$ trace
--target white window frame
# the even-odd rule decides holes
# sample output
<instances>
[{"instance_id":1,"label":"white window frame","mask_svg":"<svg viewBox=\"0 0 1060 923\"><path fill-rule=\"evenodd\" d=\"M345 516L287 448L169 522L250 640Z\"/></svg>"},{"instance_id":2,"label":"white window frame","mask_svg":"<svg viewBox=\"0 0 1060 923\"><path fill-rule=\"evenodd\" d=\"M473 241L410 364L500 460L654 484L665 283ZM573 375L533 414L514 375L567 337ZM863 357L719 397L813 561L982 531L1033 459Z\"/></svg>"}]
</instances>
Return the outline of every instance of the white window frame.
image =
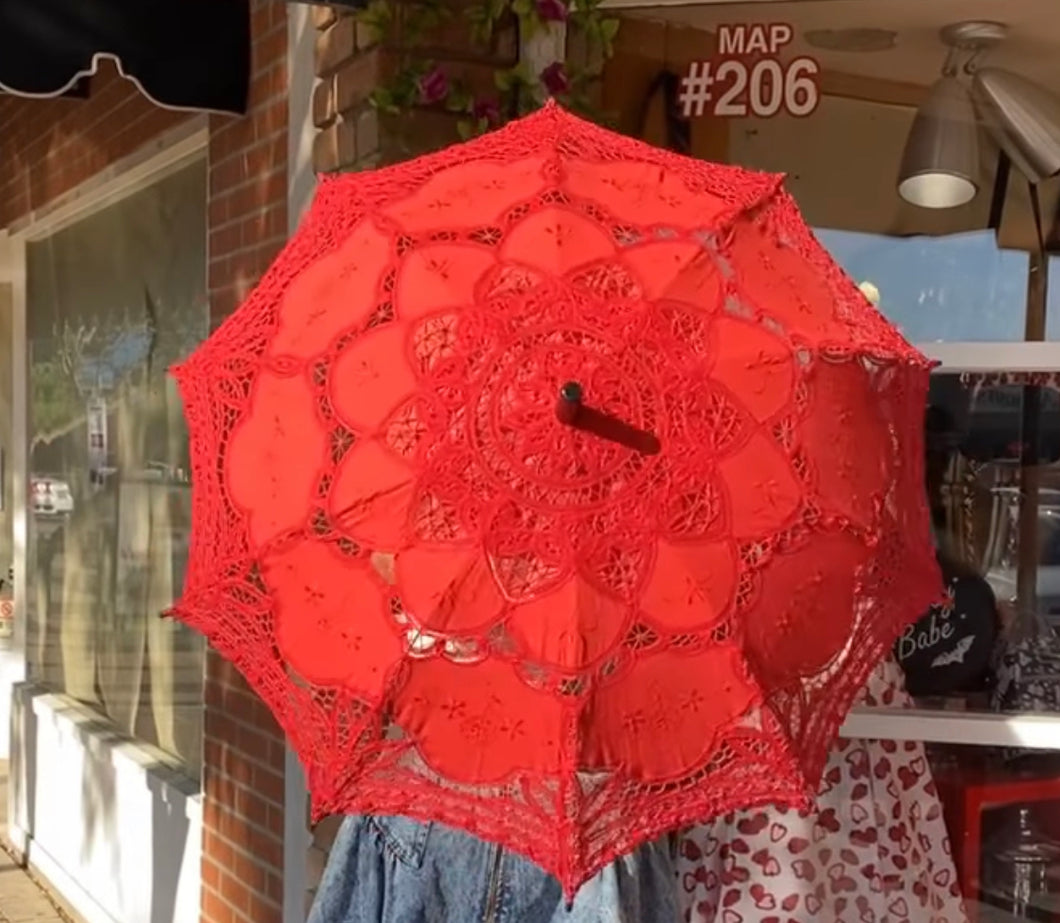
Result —
<instances>
[{"instance_id":1,"label":"white window frame","mask_svg":"<svg viewBox=\"0 0 1060 923\"><path fill-rule=\"evenodd\" d=\"M926 357L939 363L938 373L980 373L1003 372L1031 373L1060 371L1060 341L1033 342L1021 341L999 342L936 342L915 344Z\"/></svg>"},{"instance_id":2,"label":"white window frame","mask_svg":"<svg viewBox=\"0 0 1060 923\"><path fill-rule=\"evenodd\" d=\"M288 189L287 193L288 231L293 234L312 200L315 184L312 155L317 130L312 116L314 91L318 82L315 69L315 30L310 3L294 3L287 6L288 55L287 60L288 90ZM309 850L312 844L312 836L307 820L308 787L301 763L289 742L285 740L285 752L283 897L282 923L304 923L307 912L306 906Z\"/></svg>"}]
</instances>

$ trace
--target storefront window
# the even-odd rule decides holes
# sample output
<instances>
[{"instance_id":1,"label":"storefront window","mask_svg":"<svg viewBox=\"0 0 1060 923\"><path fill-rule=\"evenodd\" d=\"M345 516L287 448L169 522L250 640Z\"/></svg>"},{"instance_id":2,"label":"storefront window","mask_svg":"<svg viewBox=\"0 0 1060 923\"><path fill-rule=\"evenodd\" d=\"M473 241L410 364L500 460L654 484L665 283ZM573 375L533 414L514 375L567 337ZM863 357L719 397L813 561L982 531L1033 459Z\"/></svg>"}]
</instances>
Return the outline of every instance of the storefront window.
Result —
<instances>
[{"instance_id":1,"label":"storefront window","mask_svg":"<svg viewBox=\"0 0 1060 923\"><path fill-rule=\"evenodd\" d=\"M204 645L198 634L159 614L179 594L187 556L190 516L187 438L178 397L166 369L208 333L206 282L206 167L202 158L27 245L26 261L30 458L27 661L31 677L101 710L121 731L162 749L196 777L200 766Z\"/></svg>"},{"instance_id":2,"label":"storefront window","mask_svg":"<svg viewBox=\"0 0 1060 923\"><path fill-rule=\"evenodd\" d=\"M946 358L934 377L926 412L926 477L939 559L950 589L949 604L924 613L896 643L886 669L900 668L908 692L869 699L846 725L846 737L886 743L871 768L850 787L896 809L900 817L867 814L871 829L850 836L876 836L907 865L886 866L905 878L930 847L938 860L930 882L920 881L925 919L965 920L934 887L957 887L972 920L1060 920L1060 788L1060 736L1060 373L1060 289L1059 249L1060 101L1041 109L1042 93L1060 98L1060 33L1037 0L987 1L972 12L959 0L803 0L796 2L652 4L624 12L615 55L605 71L601 104L623 131L698 158L780 173L816 234L854 281L873 283L880 310L925 351ZM953 854L937 828L906 853L898 842L912 821L897 797L930 765L934 787L917 790L917 817L943 814ZM895 909L854 888L846 896L865 918L920 919L915 910ZM752 870L750 895L774 893ZM734 895L726 913L752 907ZM787 857L793 843L765 847ZM873 869L888 854L873 846ZM850 796L835 811L854 811Z\"/></svg>"},{"instance_id":3,"label":"storefront window","mask_svg":"<svg viewBox=\"0 0 1060 923\"><path fill-rule=\"evenodd\" d=\"M915 343L967 341L1018 341L1024 339L1025 329L1022 307L1025 301L1028 257L1025 252L999 249L993 231L971 231L945 236L890 237L878 234L816 228L818 238L854 280L870 280L881 293L880 310Z\"/></svg>"}]
</instances>

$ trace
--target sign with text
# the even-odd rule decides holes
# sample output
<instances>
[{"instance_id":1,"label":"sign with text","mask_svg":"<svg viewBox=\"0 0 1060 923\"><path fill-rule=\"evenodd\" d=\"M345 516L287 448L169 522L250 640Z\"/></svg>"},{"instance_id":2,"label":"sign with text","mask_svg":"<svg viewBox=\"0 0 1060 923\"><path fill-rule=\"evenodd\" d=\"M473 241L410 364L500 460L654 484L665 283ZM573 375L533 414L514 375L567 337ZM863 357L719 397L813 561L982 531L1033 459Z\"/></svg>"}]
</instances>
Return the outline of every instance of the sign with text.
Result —
<instances>
[{"instance_id":1,"label":"sign with text","mask_svg":"<svg viewBox=\"0 0 1060 923\"><path fill-rule=\"evenodd\" d=\"M977 575L957 572L945 561L941 561L948 589L948 599L946 605L934 606L917 621L906 628L895 643L894 654L905 673L907 690L914 696L940 696L977 690L985 678L1000 628L993 592L985 580Z\"/></svg>"},{"instance_id":2,"label":"sign with text","mask_svg":"<svg viewBox=\"0 0 1060 923\"><path fill-rule=\"evenodd\" d=\"M820 98L819 65L812 57L800 56L785 61L781 59L782 50L793 41L794 31L790 25L782 23L756 23L718 26L718 54L713 58L692 62L681 82L678 100L685 118L708 115L725 118L768 118L784 113L796 117L806 117L816 109Z\"/></svg>"}]
</instances>

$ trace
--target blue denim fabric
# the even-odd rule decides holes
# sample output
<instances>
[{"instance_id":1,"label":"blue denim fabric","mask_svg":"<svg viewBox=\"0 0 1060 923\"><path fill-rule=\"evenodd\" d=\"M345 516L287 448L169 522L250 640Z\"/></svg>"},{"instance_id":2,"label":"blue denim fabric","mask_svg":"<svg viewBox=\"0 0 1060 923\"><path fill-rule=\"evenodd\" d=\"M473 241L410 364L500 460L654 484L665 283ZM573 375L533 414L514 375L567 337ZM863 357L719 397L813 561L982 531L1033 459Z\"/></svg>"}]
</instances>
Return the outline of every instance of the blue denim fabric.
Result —
<instances>
[{"instance_id":1,"label":"blue denim fabric","mask_svg":"<svg viewBox=\"0 0 1060 923\"><path fill-rule=\"evenodd\" d=\"M333 847L307 923L677 923L674 860L667 837L605 868L580 889L569 909L557 881L524 858L462 832L436 824L423 824L402 818L350 816L343 821Z\"/></svg>"}]
</instances>

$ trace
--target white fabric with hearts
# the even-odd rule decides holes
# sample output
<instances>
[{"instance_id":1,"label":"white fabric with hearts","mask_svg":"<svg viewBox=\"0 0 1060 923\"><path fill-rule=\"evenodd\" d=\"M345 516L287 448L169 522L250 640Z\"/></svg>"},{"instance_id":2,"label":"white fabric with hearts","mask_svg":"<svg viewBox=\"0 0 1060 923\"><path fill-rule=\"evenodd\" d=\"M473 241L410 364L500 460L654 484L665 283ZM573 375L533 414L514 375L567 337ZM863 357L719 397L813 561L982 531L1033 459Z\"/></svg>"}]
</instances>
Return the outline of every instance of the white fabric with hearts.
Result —
<instances>
[{"instance_id":1,"label":"white fabric with hearts","mask_svg":"<svg viewBox=\"0 0 1060 923\"><path fill-rule=\"evenodd\" d=\"M809 814L776 808L739 812L682 833L677 870L681 918L688 923L805 923L816 920L832 923L967 923L942 811L922 743L841 739L831 754L819 792L816 810ZM862 704L898 706L911 704L903 688L900 668L889 659L876 670L862 693Z\"/></svg>"}]
</instances>

